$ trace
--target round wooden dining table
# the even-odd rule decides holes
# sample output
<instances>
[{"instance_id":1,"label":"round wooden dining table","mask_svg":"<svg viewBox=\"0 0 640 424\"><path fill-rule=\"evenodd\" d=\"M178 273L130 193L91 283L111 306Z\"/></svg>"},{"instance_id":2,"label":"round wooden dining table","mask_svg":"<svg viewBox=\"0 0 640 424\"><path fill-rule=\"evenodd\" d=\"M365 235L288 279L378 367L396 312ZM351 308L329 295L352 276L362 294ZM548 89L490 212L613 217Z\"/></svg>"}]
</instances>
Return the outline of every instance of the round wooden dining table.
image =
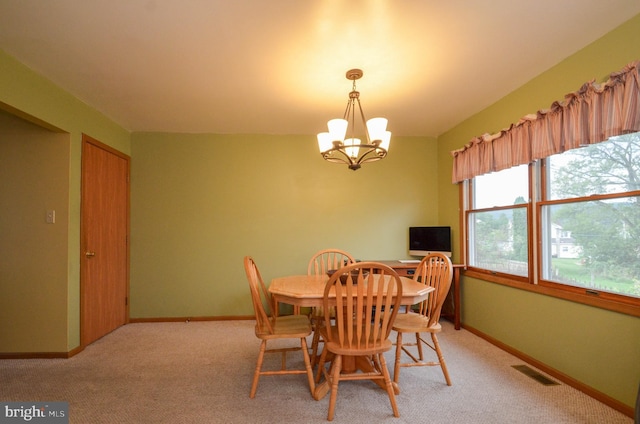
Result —
<instances>
[{"instance_id":1,"label":"round wooden dining table","mask_svg":"<svg viewBox=\"0 0 640 424\"><path fill-rule=\"evenodd\" d=\"M312 275L292 275L272 279L268 289L272 296L276 306L280 303L303 307L322 307L325 287L329 277L325 275L318 276ZM409 278L400 276L402 286L401 305L410 306L425 300L434 288ZM371 362L361 357L344 357L342 368L344 372L351 373L359 370L365 373L371 371ZM316 387L314 398L318 400L325 396L330 387L326 381ZM394 391L398 394L400 390L394 382ZM277 306L274 313L278 314ZM331 300L331 291L328 296Z\"/></svg>"},{"instance_id":2,"label":"round wooden dining table","mask_svg":"<svg viewBox=\"0 0 640 424\"><path fill-rule=\"evenodd\" d=\"M271 294L275 302L280 303L303 307L322 307L323 301L324 290L329 277L325 275L318 276L300 275L293 275L289 276L273 278L268 289ZM401 276L402 288L401 305L410 306L425 300L433 288L409 278Z\"/></svg>"}]
</instances>

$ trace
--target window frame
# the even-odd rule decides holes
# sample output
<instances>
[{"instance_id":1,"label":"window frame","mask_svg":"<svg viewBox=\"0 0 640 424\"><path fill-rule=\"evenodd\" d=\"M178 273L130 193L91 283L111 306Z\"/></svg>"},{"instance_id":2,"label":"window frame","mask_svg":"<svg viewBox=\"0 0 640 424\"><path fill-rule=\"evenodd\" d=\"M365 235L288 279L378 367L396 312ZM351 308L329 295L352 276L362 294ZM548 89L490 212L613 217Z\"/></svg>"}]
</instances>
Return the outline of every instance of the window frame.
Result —
<instances>
[{"instance_id":1,"label":"window frame","mask_svg":"<svg viewBox=\"0 0 640 424\"><path fill-rule=\"evenodd\" d=\"M475 266L468 263L466 267L480 273L485 273L491 275L508 277L521 282L529 282L532 270L531 251L530 234L531 226L527 226L527 233L528 240L527 247L527 276L517 275L519 274L511 274L501 271L487 269ZM471 220L474 214L486 212L490 212L506 210L526 209L527 222L531 222L531 207L530 203L518 205L476 209L466 211L465 223L469 236L467 237L468 241L471 239ZM471 258L472 254L471 249L471 244L468 242L466 246L467 250L466 258Z\"/></svg>"},{"instance_id":2,"label":"window frame","mask_svg":"<svg viewBox=\"0 0 640 424\"><path fill-rule=\"evenodd\" d=\"M550 162L545 158L540 165L541 197L536 203L537 216L536 231L540 239L543 230L542 215L542 211L543 207L563 204L571 204L594 201L603 200L632 197L640 195L640 191L631 191L619 193L603 194L597 194L586 196L571 198L547 200L550 197L547 192L549 187L547 180L549 176L548 167ZM543 251L544 247L541 239L537 245L537 255L540 260L536 261L538 279L537 284L548 287L569 292L578 295L585 295L611 302L633 305L640 307L640 298L622 295L606 291L601 291L596 289L567 285L543 278ZM640 316L640 312L636 315Z\"/></svg>"},{"instance_id":3,"label":"window frame","mask_svg":"<svg viewBox=\"0 0 640 424\"><path fill-rule=\"evenodd\" d=\"M471 238L470 223L471 216L475 213L504 210L513 210L519 208L526 208L527 223L531 223L534 218L532 211L532 201L535 191L532 183L533 169L533 164L528 164L528 170L529 198L525 204L515 205L487 207L477 209L473 209L474 183L474 179L466 180L465 183L460 185L462 190L467 190L463 195L466 200L461 209L464 217L462 220L464 227L464 261L467 266L467 270L477 274L489 277L489 280L501 280L505 279L522 284L530 284L532 275L534 270L533 264L532 235L532 225L527 225L527 234L528 244L527 249L528 269L527 276L523 276L499 271L490 270L470 265L469 260L471 253L470 242Z\"/></svg>"},{"instance_id":4,"label":"window frame","mask_svg":"<svg viewBox=\"0 0 640 424\"><path fill-rule=\"evenodd\" d=\"M470 265L471 245L470 220L474 213L510 209L514 209L515 205L476 209L472 209L474 192L474 178L459 183L461 210L460 222L461 226L462 255L466 268L464 275L470 277L588 305L634 316L640 317L640 298L587 288L567 285L542 278L543 274L543 251L544 247L542 238L543 224L542 208L551 205L608 199L632 197L640 195L640 191L635 191L611 194L601 194L568 199L547 200L548 159L544 158L533 162L528 165L529 200L526 204L527 213L528 261L528 277L485 269Z\"/></svg>"}]
</instances>

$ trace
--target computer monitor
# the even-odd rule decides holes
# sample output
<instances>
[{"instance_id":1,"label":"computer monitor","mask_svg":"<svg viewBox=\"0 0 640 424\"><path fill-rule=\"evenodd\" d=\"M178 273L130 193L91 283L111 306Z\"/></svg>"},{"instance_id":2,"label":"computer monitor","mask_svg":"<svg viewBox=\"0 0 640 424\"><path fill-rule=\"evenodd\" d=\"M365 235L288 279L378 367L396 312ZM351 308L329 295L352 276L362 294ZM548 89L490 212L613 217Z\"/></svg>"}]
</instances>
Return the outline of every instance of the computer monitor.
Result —
<instances>
[{"instance_id":1,"label":"computer monitor","mask_svg":"<svg viewBox=\"0 0 640 424\"><path fill-rule=\"evenodd\" d=\"M443 253L450 257L452 253L451 242L451 228L447 226L425 226L421 227L409 227L409 254L413 256L418 256L422 257L426 256L430 253L435 252Z\"/></svg>"}]
</instances>

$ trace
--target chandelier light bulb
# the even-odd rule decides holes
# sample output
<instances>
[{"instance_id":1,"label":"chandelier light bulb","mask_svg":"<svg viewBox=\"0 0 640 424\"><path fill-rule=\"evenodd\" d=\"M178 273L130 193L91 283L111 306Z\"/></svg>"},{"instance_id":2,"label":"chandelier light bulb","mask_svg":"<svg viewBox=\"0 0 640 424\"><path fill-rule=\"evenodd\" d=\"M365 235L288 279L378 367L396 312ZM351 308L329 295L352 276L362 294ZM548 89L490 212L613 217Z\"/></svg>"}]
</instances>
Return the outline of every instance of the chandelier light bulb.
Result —
<instances>
[{"instance_id":1,"label":"chandelier light bulb","mask_svg":"<svg viewBox=\"0 0 640 424\"><path fill-rule=\"evenodd\" d=\"M378 118L373 118L367 121L367 127L371 143L373 143L377 141L381 141L383 137L386 130L387 122L388 122L386 118L376 117Z\"/></svg>"},{"instance_id":2,"label":"chandelier light bulb","mask_svg":"<svg viewBox=\"0 0 640 424\"><path fill-rule=\"evenodd\" d=\"M332 141L338 141L343 142L345 138L348 126L348 121L344 119L332 119L327 124L329 131L330 136L331 134Z\"/></svg>"},{"instance_id":3,"label":"chandelier light bulb","mask_svg":"<svg viewBox=\"0 0 640 424\"><path fill-rule=\"evenodd\" d=\"M330 150L333 146L333 145L330 132L323 132L317 134L318 143L320 152L325 152Z\"/></svg>"},{"instance_id":4,"label":"chandelier light bulb","mask_svg":"<svg viewBox=\"0 0 640 424\"><path fill-rule=\"evenodd\" d=\"M344 142L345 150L348 156L352 158L356 158L358 157L359 147L361 143L361 140L357 138L351 138L344 140Z\"/></svg>"}]
</instances>

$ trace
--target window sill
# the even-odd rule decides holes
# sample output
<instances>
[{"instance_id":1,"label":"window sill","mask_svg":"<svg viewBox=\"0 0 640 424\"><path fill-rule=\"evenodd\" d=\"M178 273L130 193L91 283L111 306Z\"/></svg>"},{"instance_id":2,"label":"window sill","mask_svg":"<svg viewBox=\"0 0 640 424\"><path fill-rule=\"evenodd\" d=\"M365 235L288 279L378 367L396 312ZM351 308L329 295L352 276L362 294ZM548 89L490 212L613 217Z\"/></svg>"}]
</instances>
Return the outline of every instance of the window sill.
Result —
<instances>
[{"instance_id":1,"label":"window sill","mask_svg":"<svg viewBox=\"0 0 640 424\"><path fill-rule=\"evenodd\" d=\"M617 300L601 298L590 294L577 292L566 289L561 289L545 285L533 284L517 280L517 276L513 278L501 275L470 269L462 272L463 277L470 277L511 287L553 297L571 301L620 313L637 317L640 317L640 307L634 304L622 302Z\"/></svg>"}]
</instances>

